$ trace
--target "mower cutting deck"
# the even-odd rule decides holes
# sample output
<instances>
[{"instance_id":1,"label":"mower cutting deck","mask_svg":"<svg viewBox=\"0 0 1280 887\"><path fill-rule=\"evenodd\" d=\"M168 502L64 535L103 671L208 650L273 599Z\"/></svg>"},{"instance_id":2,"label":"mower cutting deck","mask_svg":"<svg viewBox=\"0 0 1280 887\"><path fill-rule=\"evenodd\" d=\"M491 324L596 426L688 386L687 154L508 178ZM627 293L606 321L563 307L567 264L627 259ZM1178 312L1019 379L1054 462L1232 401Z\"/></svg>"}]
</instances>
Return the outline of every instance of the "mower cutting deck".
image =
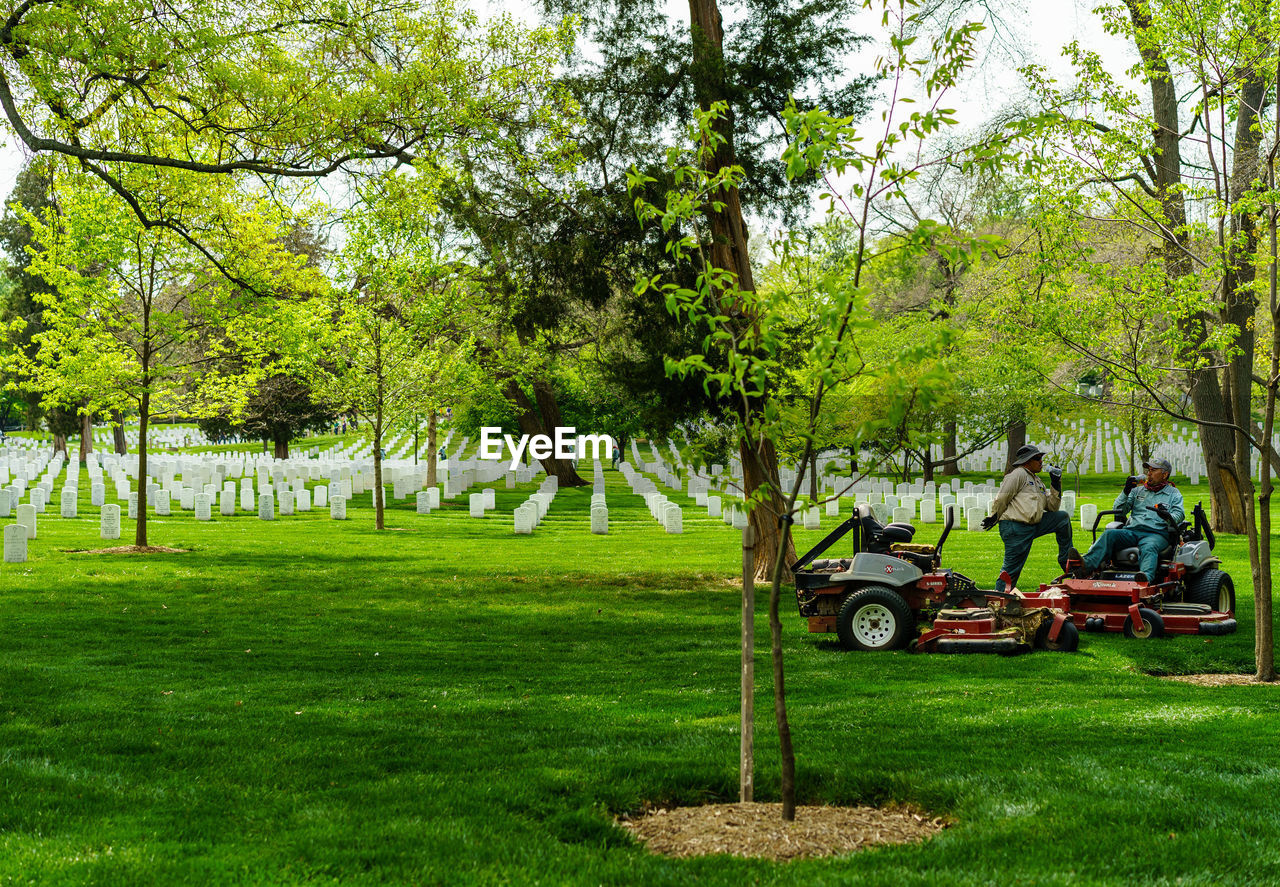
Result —
<instances>
[{"instance_id":1,"label":"mower cutting deck","mask_svg":"<svg viewBox=\"0 0 1280 887\"><path fill-rule=\"evenodd\" d=\"M912 645L921 652L991 652L1011 654L1038 648L1069 652L1076 649L1079 631L1067 612L1067 596L1055 590L1033 594L981 590L964 574L940 567L940 553L954 523L951 511L936 547L911 543L916 528L908 524L880 525L867 505L859 505L849 518L800 559L793 568L799 613L808 619L810 633L836 632L844 649L889 650ZM851 533L853 540L852 557L816 559L838 540ZM926 622L929 626L917 636L917 624Z\"/></svg>"}]
</instances>

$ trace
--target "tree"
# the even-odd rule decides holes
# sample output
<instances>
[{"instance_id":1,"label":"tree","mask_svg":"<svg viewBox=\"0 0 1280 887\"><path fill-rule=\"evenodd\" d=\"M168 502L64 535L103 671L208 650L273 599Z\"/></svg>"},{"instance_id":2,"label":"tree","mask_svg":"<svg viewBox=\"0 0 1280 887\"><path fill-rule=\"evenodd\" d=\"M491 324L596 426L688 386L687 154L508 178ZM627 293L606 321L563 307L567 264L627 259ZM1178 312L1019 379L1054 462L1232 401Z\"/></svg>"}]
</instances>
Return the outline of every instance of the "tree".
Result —
<instances>
[{"instance_id":1,"label":"tree","mask_svg":"<svg viewBox=\"0 0 1280 887\"><path fill-rule=\"evenodd\" d=\"M83 414L133 407L139 415L139 481L144 484L147 474L147 430L153 412L219 410L240 400L250 379L229 378L209 372L219 355L201 348L212 325L230 329L244 351L249 351L256 331L262 328L264 303L231 286L203 255L163 228L146 229L109 195L81 180L60 180L54 210L26 219L40 248L33 250L31 270L51 284L52 291L38 295L45 329L32 338L38 347L33 356L18 351L12 357L50 404L78 408ZM237 245L225 254L223 264L247 281L269 277L300 289L316 283L315 276L277 246L267 219L246 214L238 228L225 232ZM148 545L146 498L140 489L135 545Z\"/></svg>"},{"instance_id":2,"label":"tree","mask_svg":"<svg viewBox=\"0 0 1280 887\"><path fill-rule=\"evenodd\" d=\"M340 276L348 286L331 288L325 301L312 305L297 303L290 342L279 345L321 398L363 419L374 447L374 497L376 529L386 529L382 467L383 440L388 433L411 423L416 430L421 416L434 417L440 406L441 384L461 374L472 350L475 318L484 314L465 268L442 258L435 242L429 193L433 185L423 174L387 174L362 195L360 206L347 217L348 237L341 254Z\"/></svg>"},{"instance_id":3,"label":"tree","mask_svg":"<svg viewBox=\"0 0 1280 887\"><path fill-rule=\"evenodd\" d=\"M939 102L971 60L971 44L979 26L969 25L945 33L916 61L909 30L917 20L907 11L898 16L884 72L898 85L917 84L924 92L925 110L910 112L906 93L882 115L883 128L866 149L851 118L836 118L821 110L801 111L789 107L785 115L793 140L783 156L788 176L819 174L828 182L832 213L845 212L859 231L858 245L847 262L818 282L816 334L799 360L807 369L810 411L804 430L808 440L800 464L805 464L817 443L816 430L826 394L838 380L860 376L866 369L857 352L855 331L871 322L863 273L873 246L867 225L873 204L900 196L903 182L917 176L922 165L897 160L904 145L922 140L955 121ZM653 279L640 280L636 288L661 290L672 313L704 333L702 350L671 363L672 372L700 375L706 385L740 402L737 434L754 449L775 437L778 423L785 420L768 382L783 356L795 352L783 331L788 306L775 303L767 290L758 290L740 275L744 267L730 248L737 237L731 213L726 227L697 231L697 221L732 204L731 190L741 177L741 169L715 162L726 142L723 105L714 102L690 136L698 146L696 162L681 157L678 151L669 155L678 188L660 205L637 199L637 211L642 220L670 231L679 221L695 229L676 243L675 258L698 269L694 287ZM775 537L770 605L775 711L781 747L783 819L795 818L794 754L787 717L779 605L785 558L803 475L788 490L754 496L753 508L767 513L777 497L785 509L770 516L783 528ZM966 166L991 166L1008 161L1009 134L1003 134L962 152ZM842 174L856 177L848 197L826 177ZM711 352L720 352L722 371L707 360ZM978 251L989 245L976 239L971 247ZM631 181L641 184L645 177L636 171ZM884 4L886 23L894 16ZM721 243L712 231L729 240Z\"/></svg>"},{"instance_id":4,"label":"tree","mask_svg":"<svg viewBox=\"0 0 1280 887\"><path fill-rule=\"evenodd\" d=\"M1255 449L1269 466L1270 443L1257 432L1253 411L1259 215L1270 207L1263 168L1261 113L1275 78L1278 31L1270 0L1187 4L1129 0L1101 8L1109 27L1133 40L1143 58L1139 73L1151 96L1148 107L1116 82L1094 53L1070 47L1088 103L1040 78L1035 81L1043 102L1059 117L1055 159L1037 185L1036 244L1026 257L1037 325L1092 365L1145 395L1147 406L1198 425L1210 483L1212 520L1219 531L1248 533L1252 563L1263 564L1251 463ZM1258 679L1273 680L1270 577L1254 567ZM1183 126L1183 94L1189 95L1191 125Z\"/></svg>"},{"instance_id":5,"label":"tree","mask_svg":"<svg viewBox=\"0 0 1280 887\"><path fill-rule=\"evenodd\" d=\"M14 133L32 152L52 152L71 159L82 172L103 182L147 229L166 228L241 287L269 286L270 281L235 277L236 268L206 244L211 222L195 180L223 176L256 191L265 185L286 206L296 186L342 171L384 169L436 151L444 144L468 142L501 152L498 123L525 116L561 119L570 115L549 83L549 73L572 39L569 26L527 31L504 19L482 28L475 15L448 0L419 4L383 4L374 0L247 0L232 8L219 0L192 0L177 6L165 0L25 0L11 3L0 28L0 108Z\"/></svg>"}]
</instances>

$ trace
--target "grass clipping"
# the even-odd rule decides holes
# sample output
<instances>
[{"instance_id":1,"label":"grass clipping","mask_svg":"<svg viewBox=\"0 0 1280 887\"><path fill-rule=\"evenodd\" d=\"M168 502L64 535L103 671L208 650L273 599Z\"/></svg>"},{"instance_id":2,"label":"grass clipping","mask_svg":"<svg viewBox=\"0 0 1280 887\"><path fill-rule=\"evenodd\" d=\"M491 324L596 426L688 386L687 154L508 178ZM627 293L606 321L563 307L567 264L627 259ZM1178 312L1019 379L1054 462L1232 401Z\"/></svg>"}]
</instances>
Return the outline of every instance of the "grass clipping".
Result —
<instances>
[{"instance_id":1,"label":"grass clipping","mask_svg":"<svg viewBox=\"0 0 1280 887\"><path fill-rule=\"evenodd\" d=\"M880 845L924 841L946 827L946 822L905 808L843 807L815 806L797 807L794 823L781 820L781 804L741 803L654 810L636 819L622 819L619 823L653 852L677 858L716 854L780 861L842 855Z\"/></svg>"}]
</instances>

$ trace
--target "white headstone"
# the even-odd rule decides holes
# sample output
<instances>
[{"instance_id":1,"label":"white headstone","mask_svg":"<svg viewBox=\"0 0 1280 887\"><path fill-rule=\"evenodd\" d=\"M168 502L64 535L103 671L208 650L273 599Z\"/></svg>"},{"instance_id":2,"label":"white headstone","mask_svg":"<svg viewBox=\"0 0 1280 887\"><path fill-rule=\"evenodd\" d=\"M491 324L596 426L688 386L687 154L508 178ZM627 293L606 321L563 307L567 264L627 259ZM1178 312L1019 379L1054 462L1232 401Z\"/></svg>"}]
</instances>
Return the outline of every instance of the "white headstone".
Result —
<instances>
[{"instance_id":1,"label":"white headstone","mask_svg":"<svg viewBox=\"0 0 1280 887\"><path fill-rule=\"evenodd\" d=\"M14 495L8 487L0 488L0 518L7 518L11 516L13 504Z\"/></svg>"},{"instance_id":2,"label":"white headstone","mask_svg":"<svg viewBox=\"0 0 1280 887\"><path fill-rule=\"evenodd\" d=\"M169 516L171 512L170 508L171 500L171 496L170 491L162 488L155 492L155 513L159 516Z\"/></svg>"},{"instance_id":3,"label":"white headstone","mask_svg":"<svg viewBox=\"0 0 1280 887\"><path fill-rule=\"evenodd\" d=\"M436 509L440 507L440 490L438 486L428 487L426 491L428 498L428 504L431 509Z\"/></svg>"},{"instance_id":4,"label":"white headstone","mask_svg":"<svg viewBox=\"0 0 1280 887\"><path fill-rule=\"evenodd\" d=\"M193 504L196 520L201 521L211 521L212 495L206 492L201 492L193 496Z\"/></svg>"},{"instance_id":5,"label":"white headstone","mask_svg":"<svg viewBox=\"0 0 1280 887\"><path fill-rule=\"evenodd\" d=\"M346 520L346 499L340 496L336 496L328 501L331 519L336 520ZM318 487L317 492L323 491L325 487Z\"/></svg>"},{"instance_id":6,"label":"white headstone","mask_svg":"<svg viewBox=\"0 0 1280 887\"><path fill-rule=\"evenodd\" d=\"M37 538L37 512L34 506L29 503L25 503L17 506L16 513L16 523L24 528L27 534L28 538Z\"/></svg>"},{"instance_id":7,"label":"white headstone","mask_svg":"<svg viewBox=\"0 0 1280 887\"><path fill-rule=\"evenodd\" d=\"M1086 503L1080 507L1080 525L1082 529L1091 530L1096 520L1099 509L1096 504Z\"/></svg>"},{"instance_id":8,"label":"white headstone","mask_svg":"<svg viewBox=\"0 0 1280 887\"><path fill-rule=\"evenodd\" d=\"M326 507L329 503L328 488L324 484L315 488L314 495L314 503L315 507L320 508ZM344 507L344 517L345 515L345 505Z\"/></svg>"},{"instance_id":9,"label":"white headstone","mask_svg":"<svg viewBox=\"0 0 1280 887\"><path fill-rule=\"evenodd\" d=\"M128 510L128 518L136 520L138 515L138 508L139 494L135 491L128 494L127 504Z\"/></svg>"},{"instance_id":10,"label":"white headstone","mask_svg":"<svg viewBox=\"0 0 1280 887\"><path fill-rule=\"evenodd\" d=\"M105 502L106 488L103 483L98 482L91 484L91 504L95 507L99 507L103 506Z\"/></svg>"},{"instance_id":11,"label":"white headstone","mask_svg":"<svg viewBox=\"0 0 1280 887\"><path fill-rule=\"evenodd\" d=\"M46 506L46 494L43 486L36 486L31 489L29 499L29 504L35 509L36 513L44 513Z\"/></svg>"},{"instance_id":12,"label":"white headstone","mask_svg":"<svg viewBox=\"0 0 1280 887\"><path fill-rule=\"evenodd\" d=\"M69 491L65 487L60 498L60 515L64 518L76 518L78 513L78 499L74 490Z\"/></svg>"},{"instance_id":13,"label":"white headstone","mask_svg":"<svg viewBox=\"0 0 1280 887\"><path fill-rule=\"evenodd\" d=\"M981 525L983 520L987 515L986 510L980 507L975 506L970 508L966 512L967 523L969 531L975 531L983 529Z\"/></svg>"},{"instance_id":14,"label":"white headstone","mask_svg":"<svg viewBox=\"0 0 1280 887\"><path fill-rule=\"evenodd\" d=\"M230 490L225 488L220 492L218 497L219 505L219 511L222 516L230 516L235 514L235 500L236 496L234 489Z\"/></svg>"},{"instance_id":15,"label":"white headstone","mask_svg":"<svg viewBox=\"0 0 1280 887\"><path fill-rule=\"evenodd\" d=\"M428 514L431 512L430 499L427 491L419 491L415 494L416 514Z\"/></svg>"},{"instance_id":16,"label":"white headstone","mask_svg":"<svg viewBox=\"0 0 1280 887\"><path fill-rule=\"evenodd\" d=\"M485 513L484 500L484 496L479 493L473 493L469 495L469 513L471 517L483 517Z\"/></svg>"},{"instance_id":17,"label":"white headstone","mask_svg":"<svg viewBox=\"0 0 1280 887\"><path fill-rule=\"evenodd\" d=\"M804 510L803 515L803 527L807 530L816 530L821 528L821 517L820 510L816 507L811 507Z\"/></svg>"},{"instance_id":18,"label":"white headstone","mask_svg":"<svg viewBox=\"0 0 1280 887\"><path fill-rule=\"evenodd\" d=\"M591 533L599 535L606 535L608 532L608 511L606 506L593 506L590 512L590 521Z\"/></svg>"},{"instance_id":19,"label":"white headstone","mask_svg":"<svg viewBox=\"0 0 1280 887\"><path fill-rule=\"evenodd\" d=\"M667 534L682 534L683 530L682 523L682 513L678 504L669 502L666 504L663 522L665 531Z\"/></svg>"},{"instance_id":20,"label":"white headstone","mask_svg":"<svg viewBox=\"0 0 1280 887\"><path fill-rule=\"evenodd\" d=\"M100 511L100 538L108 540L120 539L121 511L119 504L104 504Z\"/></svg>"},{"instance_id":21,"label":"white headstone","mask_svg":"<svg viewBox=\"0 0 1280 887\"><path fill-rule=\"evenodd\" d=\"M297 512L310 512L312 503L311 494L309 490L304 487L297 490L295 498L296 500L295 504Z\"/></svg>"},{"instance_id":22,"label":"white headstone","mask_svg":"<svg viewBox=\"0 0 1280 887\"><path fill-rule=\"evenodd\" d=\"M179 492L179 505L182 510L190 510L194 508L194 502L195 490L191 487L183 486Z\"/></svg>"},{"instance_id":23,"label":"white headstone","mask_svg":"<svg viewBox=\"0 0 1280 887\"><path fill-rule=\"evenodd\" d=\"M531 534L536 517L536 508L527 502L515 508L514 517L514 534Z\"/></svg>"},{"instance_id":24,"label":"white headstone","mask_svg":"<svg viewBox=\"0 0 1280 887\"><path fill-rule=\"evenodd\" d=\"M4 527L4 562L9 563L22 563L27 561L28 537L26 527L20 524L9 524Z\"/></svg>"},{"instance_id":25,"label":"white headstone","mask_svg":"<svg viewBox=\"0 0 1280 887\"><path fill-rule=\"evenodd\" d=\"M256 503L252 485L242 485L240 492L240 507L242 511L253 511L255 507Z\"/></svg>"},{"instance_id":26,"label":"white headstone","mask_svg":"<svg viewBox=\"0 0 1280 887\"><path fill-rule=\"evenodd\" d=\"M713 517L722 517L722 500L720 496L708 495L707 502L708 516Z\"/></svg>"},{"instance_id":27,"label":"white headstone","mask_svg":"<svg viewBox=\"0 0 1280 887\"><path fill-rule=\"evenodd\" d=\"M267 521L271 521L275 519L274 508L275 503L273 494L269 492L264 492L259 494L258 501L258 516L260 520Z\"/></svg>"}]
</instances>

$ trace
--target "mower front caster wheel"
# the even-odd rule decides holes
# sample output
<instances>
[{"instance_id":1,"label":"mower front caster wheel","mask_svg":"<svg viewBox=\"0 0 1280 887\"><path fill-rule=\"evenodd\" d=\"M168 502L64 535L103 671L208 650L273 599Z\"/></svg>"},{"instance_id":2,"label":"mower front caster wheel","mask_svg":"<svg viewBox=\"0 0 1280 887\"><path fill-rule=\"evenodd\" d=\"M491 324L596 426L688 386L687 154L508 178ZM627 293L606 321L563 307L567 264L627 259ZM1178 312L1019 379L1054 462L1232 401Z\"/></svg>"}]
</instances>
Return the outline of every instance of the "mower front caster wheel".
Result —
<instances>
[{"instance_id":1,"label":"mower front caster wheel","mask_svg":"<svg viewBox=\"0 0 1280 887\"><path fill-rule=\"evenodd\" d=\"M915 621L913 613L902 596L887 587L871 586L853 592L842 604L837 621L837 633L842 646L848 650L878 651L896 649L907 644L914 635Z\"/></svg>"},{"instance_id":2,"label":"mower front caster wheel","mask_svg":"<svg viewBox=\"0 0 1280 887\"><path fill-rule=\"evenodd\" d=\"M1060 630L1056 641L1049 641L1049 635L1052 628L1053 620L1044 621L1035 633L1035 648L1056 652L1075 652L1079 644L1079 632L1074 623L1069 619L1065 621Z\"/></svg>"},{"instance_id":3,"label":"mower front caster wheel","mask_svg":"<svg viewBox=\"0 0 1280 887\"><path fill-rule=\"evenodd\" d=\"M1147 608L1140 608L1138 612L1143 623L1143 629L1139 631L1135 630L1132 617L1126 617L1123 630L1125 637L1142 639L1163 637L1164 633L1164 625L1163 620L1159 613Z\"/></svg>"}]
</instances>

